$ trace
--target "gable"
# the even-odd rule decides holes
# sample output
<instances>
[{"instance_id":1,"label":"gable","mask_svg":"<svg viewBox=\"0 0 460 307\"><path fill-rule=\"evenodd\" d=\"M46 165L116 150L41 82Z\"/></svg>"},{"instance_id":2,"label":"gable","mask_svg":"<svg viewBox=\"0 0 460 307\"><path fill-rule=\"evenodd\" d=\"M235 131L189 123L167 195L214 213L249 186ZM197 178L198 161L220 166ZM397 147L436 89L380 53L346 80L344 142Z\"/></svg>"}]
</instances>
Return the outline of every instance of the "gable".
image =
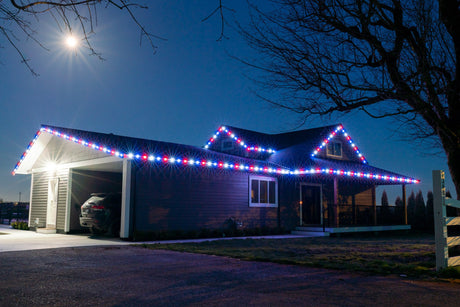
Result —
<instances>
[{"instance_id":1,"label":"gable","mask_svg":"<svg viewBox=\"0 0 460 307\"><path fill-rule=\"evenodd\" d=\"M78 143L68 142L65 139L53 137L49 142L46 147L43 151L40 156L33 165L32 169L40 169L47 168L51 165L56 164L64 165L74 163L103 158L108 157L105 153L98 151L82 146Z\"/></svg>"},{"instance_id":2,"label":"gable","mask_svg":"<svg viewBox=\"0 0 460 307\"><path fill-rule=\"evenodd\" d=\"M342 125L338 125L335 129L330 132L313 150L311 154L312 158L316 157L333 159L337 160L354 161L360 162L364 164L368 163L366 159L357 146L351 137L346 131Z\"/></svg>"},{"instance_id":3,"label":"gable","mask_svg":"<svg viewBox=\"0 0 460 307\"><path fill-rule=\"evenodd\" d=\"M206 149L210 149L217 152L222 152L244 157L250 157L260 159L277 151L270 146L263 144L263 140L268 138L268 135L264 134L236 128L224 126L221 126L208 141L204 147ZM262 143L254 142L257 137ZM247 139L248 134L250 134L251 141Z\"/></svg>"},{"instance_id":4,"label":"gable","mask_svg":"<svg viewBox=\"0 0 460 307\"><path fill-rule=\"evenodd\" d=\"M88 161L97 160L100 164L102 160L106 163L112 162L120 160L115 158L108 160L106 153L83 146L81 143L69 141L62 137L58 137L52 133L48 133L44 130L41 130L36 136L30 146L23 155L23 157L16 165L12 173L25 174L30 173L33 171L39 171L48 170L59 165L62 167L72 165L72 166L88 164Z\"/></svg>"}]
</instances>

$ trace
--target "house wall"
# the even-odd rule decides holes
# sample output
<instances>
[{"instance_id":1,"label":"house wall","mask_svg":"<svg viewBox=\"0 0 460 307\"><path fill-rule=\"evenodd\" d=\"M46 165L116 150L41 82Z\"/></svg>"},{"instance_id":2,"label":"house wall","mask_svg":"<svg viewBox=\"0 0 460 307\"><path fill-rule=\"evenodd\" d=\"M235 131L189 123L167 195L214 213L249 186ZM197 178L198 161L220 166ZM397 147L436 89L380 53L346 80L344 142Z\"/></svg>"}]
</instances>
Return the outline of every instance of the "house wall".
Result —
<instances>
[{"instance_id":1,"label":"house wall","mask_svg":"<svg viewBox=\"0 0 460 307\"><path fill-rule=\"evenodd\" d=\"M278 208L249 207L249 173L240 172L220 170L174 166L164 166L153 165L142 168L137 167L135 171L135 189L134 227L136 231L184 230L215 229L222 229L230 217L242 222L242 228L267 227L278 227Z\"/></svg>"},{"instance_id":2,"label":"house wall","mask_svg":"<svg viewBox=\"0 0 460 307\"><path fill-rule=\"evenodd\" d=\"M350 182L345 182L339 181L339 204L349 205L353 205L370 206L374 204L375 192L375 186L371 184L358 183Z\"/></svg>"},{"instance_id":3,"label":"house wall","mask_svg":"<svg viewBox=\"0 0 460 307\"><path fill-rule=\"evenodd\" d=\"M65 227L65 221L67 198L68 177L69 171L68 169L59 169L55 173L49 172L32 173L32 180L31 201L30 206L30 218L29 223L32 228L42 227L46 227L46 219L48 196L48 188L49 180L56 177L59 178L58 189L57 214L56 227L57 230L64 231ZM39 219L39 224L35 223L37 218Z\"/></svg>"},{"instance_id":4,"label":"house wall","mask_svg":"<svg viewBox=\"0 0 460 307\"><path fill-rule=\"evenodd\" d=\"M324 148L319 152L318 157L329 159L339 160L346 161L360 161L359 158L356 153L345 138L340 132L335 138L333 138L332 142L340 142L342 145L342 156L340 157L327 155L327 147Z\"/></svg>"},{"instance_id":5,"label":"house wall","mask_svg":"<svg viewBox=\"0 0 460 307\"><path fill-rule=\"evenodd\" d=\"M301 182L298 178L288 177L280 177L279 180L279 201L280 223L281 227L287 230L292 230L299 225L300 216L299 215L300 210L299 206L300 206L299 200L300 196L300 182Z\"/></svg>"},{"instance_id":6,"label":"house wall","mask_svg":"<svg viewBox=\"0 0 460 307\"><path fill-rule=\"evenodd\" d=\"M254 152L250 154L243 147L239 145L232 139L223 133L222 135L217 138L213 143L212 146L212 150L219 152L222 152L238 156L245 157L250 157L248 156L255 157L255 153ZM224 148L222 143L226 143L231 144L231 148Z\"/></svg>"}]
</instances>

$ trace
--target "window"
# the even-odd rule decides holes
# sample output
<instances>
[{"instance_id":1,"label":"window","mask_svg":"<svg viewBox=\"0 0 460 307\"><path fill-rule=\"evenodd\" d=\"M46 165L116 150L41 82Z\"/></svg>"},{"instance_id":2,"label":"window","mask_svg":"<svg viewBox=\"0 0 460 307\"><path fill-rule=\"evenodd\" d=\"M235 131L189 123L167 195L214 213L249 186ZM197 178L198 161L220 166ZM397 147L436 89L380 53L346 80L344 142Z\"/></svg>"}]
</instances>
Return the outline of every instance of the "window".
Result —
<instances>
[{"instance_id":1,"label":"window","mask_svg":"<svg viewBox=\"0 0 460 307\"><path fill-rule=\"evenodd\" d=\"M233 149L233 143L235 143L231 140L224 140L223 142L222 140L221 146L221 150L224 151L228 151Z\"/></svg>"},{"instance_id":2,"label":"window","mask_svg":"<svg viewBox=\"0 0 460 307\"><path fill-rule=\"evenodd\" d=\"M251 176L249 180L250 180L249 190L249 207L277 207L277 179L271 177Z\"/></svg>"},{"instance_id":3,"label":"window","mask_svg":"<svg viewBox=\"0 0 460 307\"><path fill-rule=\"evenodd\" d=\"M327 146L327 155L330 156L342 157L342 144L337 142L329 142Z\"/></svg>"}]
</instances>

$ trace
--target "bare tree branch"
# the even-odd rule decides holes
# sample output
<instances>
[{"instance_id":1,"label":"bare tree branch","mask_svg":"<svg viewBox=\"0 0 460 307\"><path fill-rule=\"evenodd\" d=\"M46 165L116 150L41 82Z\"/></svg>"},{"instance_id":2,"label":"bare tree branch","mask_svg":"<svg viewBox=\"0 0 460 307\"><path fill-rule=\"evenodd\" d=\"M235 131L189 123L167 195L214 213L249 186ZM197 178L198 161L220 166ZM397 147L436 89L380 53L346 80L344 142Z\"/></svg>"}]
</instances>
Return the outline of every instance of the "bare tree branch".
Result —
<instances>
[{"instance_id":1,"label":"bare tree branch","mask_svg":"<svg viewBox=\"0 0 460 307\"><path fill-rule=\"evenodd\" d=\"M221 31L219 36L217 40L215 41L220 41L224 38L228 39L227 38L224 33L224 26L226 22L226 20L224 16L224 10L228 10L229 11L234 12L234 10L230 8L225 6L222 4L222 0L219 0L218 6L212 11L209 15L202 19L202 23L208 20L213 16L219 13L219 17L221 21Z\"/></svg>"},{"instance_id":2,"label":"bare tree branch","mask_svg":"<svg viewBox=\"0 0 460 307\"><path fill-rule=\"evenodd\" d=\"M391 117L403 125L405 134L426 143L426 138L437 140L448 157L448 165L460 196L460 94L460 2L456 0L303 0L273 0L274 9L263 11L251 3L251 24L245 28L241 28L241 32L251 46L259 51L258 58L242 61L262 73L262 88L271 92L260 96L269 97L268 102L308 117L362 111L374 118Z\"/></svg>"},{"instance_id":3,"label":"bare tree branch","mask_svg":"<svg viewBox=\"0 0 460 307\"><path fill-rule=\"evenodd\" d=\"M0 25L0 35L3 35L8 43L16 50L23 62L32 74L37 75L30 65L23 51L18 46L20 37L12 33L22 32L26 38L30 39L46 50L49 50L38 40L32 23L30 17L37 19L41 16L50 15L55 21L57 26L61 31L74 32L74 27L78 27L84 41L84 45L89 51L90 55L94 55L103 60L102 56L93 46L90 38L90 34L94 33L95 24L97 23L97 8L102 6L104 8L112 7L126 12L134 24L139 28L141 35L140 43L142 43L142 39L146 38L151 48L155 53L157 47L153 40L164 40L164 39L149 32L146 29L137 19L134 9L147 9L147 6L143 5L139 2L133 2L126 0L88 0L34 1L0 0L0 19L7 21Z\"/></svg>"}]
</instances>

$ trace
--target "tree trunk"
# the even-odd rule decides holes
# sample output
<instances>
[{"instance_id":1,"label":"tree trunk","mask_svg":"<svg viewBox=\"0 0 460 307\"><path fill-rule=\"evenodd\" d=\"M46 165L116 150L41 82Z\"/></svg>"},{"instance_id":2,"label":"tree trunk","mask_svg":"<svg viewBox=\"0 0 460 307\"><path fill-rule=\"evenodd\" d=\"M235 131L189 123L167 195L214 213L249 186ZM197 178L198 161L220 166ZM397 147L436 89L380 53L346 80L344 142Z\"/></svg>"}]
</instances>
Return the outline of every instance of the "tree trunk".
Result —
<instances>
[{"instance_id":1,"label":"tree trunk","mask_svg":"<svg viewBox=\"0 0 460 307\"><path fill-rule=\"evenodd\" d=\"M457 199L460 200L460 145L458 145L454 147L449 147L445 146L445 150L447 157L447 162L449 169L450 174L454 183L457 195Z\"/></svg>"}]
</instances>

